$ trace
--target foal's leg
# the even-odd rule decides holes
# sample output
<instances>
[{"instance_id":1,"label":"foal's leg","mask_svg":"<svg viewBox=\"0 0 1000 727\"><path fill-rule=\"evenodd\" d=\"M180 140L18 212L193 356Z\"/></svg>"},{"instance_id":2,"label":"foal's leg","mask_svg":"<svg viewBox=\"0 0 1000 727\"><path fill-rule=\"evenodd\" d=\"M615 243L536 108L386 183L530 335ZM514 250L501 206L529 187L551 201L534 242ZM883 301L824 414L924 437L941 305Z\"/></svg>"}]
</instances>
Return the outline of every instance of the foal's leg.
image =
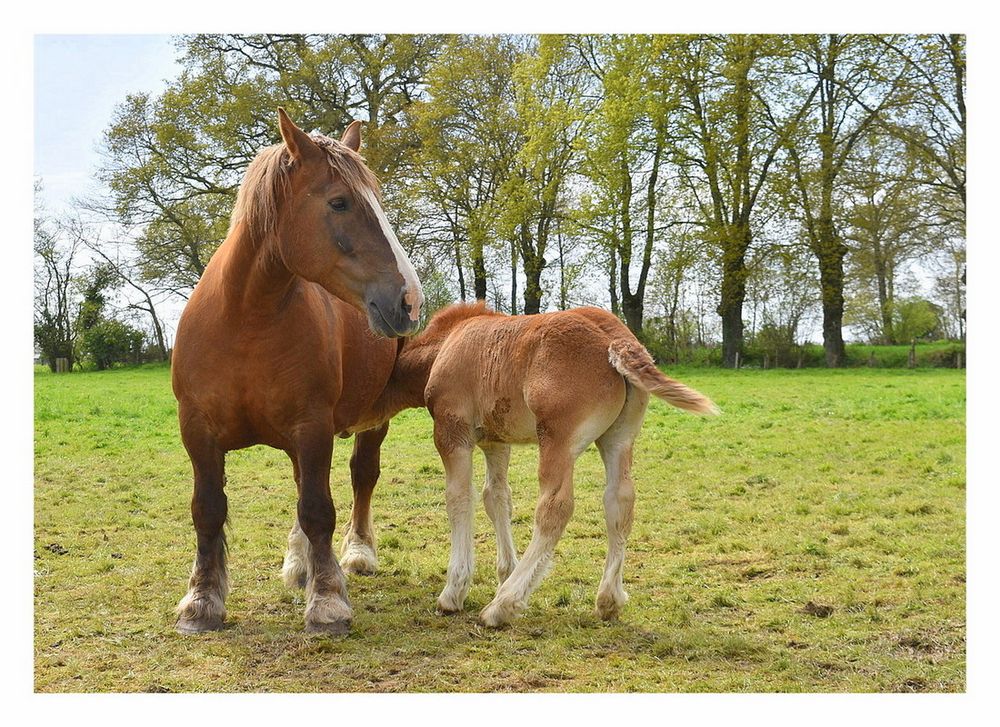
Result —
<instances>
[{"instance_id":1,"label":"foal's leg","mask_svg":"<svg viewBox=\"0 0 1000 727\"><path fill-rule=\"evenodd\" d=\"M357 574L371 574L376 571L378 562L370 506L372 494L380 473L380 448L388 430L388 422L379 428L355 434L354 450L350 462L351 475L354 498L350 524L343 542L341 552L341 565L346 572Z\"/></svg>"},{"instance_id":2,"label":"foal's leg","mask_svg":"<svg viewBox=\"0 0 1000 727\"><path fill-rule=\"evenodd\" d=\"M298 443L294 455L298 463L299 482L298 523L309 542L307 565L306 609L305 614L306 630L342 634L349 631L352 615L343 574L332 548L332 537L335 526L335 511L330 494L329 479L333 437L332 432L312 431Z\"/></svg>"},{"instance_id":3,"label":"foal's leg","mask_svg":"<svg viewBox=\"0 0 1000 727\"><path fill-rule=\"evenodd\" d=\"M189 590L176 608L178 618L175 626L180 632L189 633L221 629L226 613L224 602L229 590L224 527L227 515L227 500L224 490L224 452L216 446L205 429L192 418L182 428L182 437L192 463L194 472L194 490L191 505L192 517L197 536L197 554L189 582Z\"/></svg>"},{"instance_id":4,"label":"foal's leg","mask_svg":"<svg viewBox=\"0 0 1000 727\"><path fill-rule=\"evenodd\" d=\"M471 433L467 431L465 425L457 420L444 418L443 423L436 418L434 435L435 443L445 468L446 486L446 507L451 527L451 553L448 567L446 585L438 599L438 608L446 614L463 610L465 600L472 583L474 568L474 553L473 532L476 492L472 482L472 450Z\"/></svg>"},{"instance_id":5,"label":"foal's leg","mask_svg":"<svg viewBox=\"0 0 1000 727\"><path fill-rule=\"evenodd\" d=\"M641 427L649 397L647 393L629 385L626 401L621 413L614 423L596 442L605 466L606 474L606 487L604 497L605 514L608 537L608 552L603 576L598 591L596 602L597 613L603 620L611 620L617 617L628 596L623 587L623 568L625 553L625 544L633 524L634 486L631 474L633 445Z\"/></svg>"},{"instance_id":6,"label":"foal's leg","mask_svg":"<svg viewBox=\"0 0 1000 727\"><path fill-rule=\"evenodd\" d=\"M486 460L486 480L483 492L483 500L486 511L494 526L497 542L497 571L498 585L505 581L517 565L517 557L511 529L512 505L512 498L507 476L511 449L508 444L480 444Z\"/></svg>"},{"instance_id":7,"label":"foal's leg","mask_svg":"<svg viewBox=\"0 0 1000 727\"><path fill-rule=\"evenodd\" d=\"M549 436L540 442L539 461L540 496L535 513L535 523L531 541L512 573L500 586L493 600L479 615L485 626L498 627L508 623L517 613L526 607L528 597L537 587L549 568L555 546L562 534L573 510L573 467L578 452L574 452L567 441Z\"/></svg>"}]
</instances>

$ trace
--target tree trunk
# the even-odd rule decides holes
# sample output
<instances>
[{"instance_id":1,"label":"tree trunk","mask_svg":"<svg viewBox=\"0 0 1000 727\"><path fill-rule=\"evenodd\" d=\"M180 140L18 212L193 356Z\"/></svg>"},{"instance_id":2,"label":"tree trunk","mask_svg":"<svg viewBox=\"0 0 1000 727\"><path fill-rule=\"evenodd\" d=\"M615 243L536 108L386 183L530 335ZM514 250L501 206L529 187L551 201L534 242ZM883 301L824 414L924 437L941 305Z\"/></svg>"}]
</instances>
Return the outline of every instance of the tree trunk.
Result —
<instances>
[{"instance_id":1,"label":"tree trunk","mask_svg":"<svg viewBox=\"0 0 1000 727\"><path fill-rule=\"evenodd\" d=\"M460 292L460 299L464 302L466 299L466 287L462 263L460 240L456 237L454 246L456 270L457 270Z\"/></svg>"},{"instance_id":2,"label":"tree trunk","mask_svg":"<svg viewBox=\"0 0 1000 727\"><path fill-rule=\"evenodd\" d=\"M521 253L526 280L524 295L523 313L527 315L540 313L540 306L543 292L541 286L541 275L546 261L537 251L526 223L521 229Z\"/></svg>"},{"instance_id":3,"label":"tree trunk","mask_svg":"<svg viewBox=\"0 0 1000 727\"><path fill-rule=\"evenodd\" d=\"M517 315L517 261L518 259L516 241L512 237L511 242L511 286L510 309L511 315Z\"/></svg>"},{"instance_id":4,"label":"tree trunk","mask_svg":"<svg viewBox=\"0 0 1000 727\"><path fill-rule=\"evenodd\" d=\"M896 344L893 328L892 313L892 294L889 288L886 266L879 241L875 239L874 244L875 257L874 264L881 322L882 326L882 341L886 344Z\"/></svg>"},{"instance_id":5,"label":"tree trunk","mask_svg":"<svg viewBox=\"0 0 1000 727\"><path fill-rule=\"evenodd\" d=\"M539 313L542 294L540 283L541 271L541 266L533 259L527 259L524 261L526 280L526 284L524 292L524 300L523 313L528 315Z\"/></svg>"},{"instance_id":6,"label":"tree trunk","mask_svg":"<svg viewBox=\"0 0 1000 727\"><path fill-rule=\"evenodd\" d=\"M738 356L743 355L744 335L743 308L746 296L747 271L745 261L746 252L750 243L750 226L746 224L735 229L729 243L723 251L720 299L717 311L722 320L723 348L723 366L731 368L736 368Z\"/></svg>"},{"instance_id":7,"label":"tree trunk","mask_svg":"<svg viewBox=\"0 0 1000 727\"><path fill-rule=\"evenodd\" d=\"M561 224L557 224L557 239L560 275L560 295L559 310L566 310L568 306L567 299L567 289L565 277L565 257L561 232Z\"/></svg>"},{"instance_id":8,"label":"tree trunk","mask_svg":"<svg viewBox=\"0 0 1000 727\"><path fill-rule=\"evenodd\" d=\"M616 254L614 248L609 248L609 293L611 309L613 314L620 317L621 314L617 289L617 265Z\"/></svg>"},{"instance_id":9,"label":"tree trunk","mask_svg":"<svg viewBox=\"0 0 1000 727\"><path fill-rule=\"evenodd\" d=\"M834 368L842 366L844 362L845 351L842 331L844 306L844 258L846 254L846 247L836 238L831 224L824 220L820 225L819 248L816 253L819 259L823 321L824 348L827 367Z\"/></svg>"},{"instance_id":10,"label":"tree trunk","mask_svg":"<svg viewBox=\"0 0 1000 727\"><path fill-rule=\"evenodd\" d=\"M487 277L484 260L482 256L482 251L480 248L477 255L473 257L472 264L473 268L475 300L485 300L487 295Z\"/></svg>"},{"instance_id":11,"label":"tree trunk","mask_svg":"<svg viewBox=\"0 0 1000 727\"><path fill-rule=\"evenodd\" d=\"M626 324L631 331L641 340L644 312L643 299L641 295L634 295L623 291L621 305Z\"/></svg>"}]
</instances>

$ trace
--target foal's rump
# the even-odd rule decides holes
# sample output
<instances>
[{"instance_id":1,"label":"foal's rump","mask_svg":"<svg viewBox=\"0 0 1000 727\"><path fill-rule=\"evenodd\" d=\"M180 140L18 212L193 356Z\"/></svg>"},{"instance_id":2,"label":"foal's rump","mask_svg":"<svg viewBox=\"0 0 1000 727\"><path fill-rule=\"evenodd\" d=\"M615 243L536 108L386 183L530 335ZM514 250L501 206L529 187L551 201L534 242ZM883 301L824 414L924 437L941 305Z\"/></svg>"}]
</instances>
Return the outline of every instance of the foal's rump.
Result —
<instances>
[{"instance_id":1,"label":"foal's rump","mask_svg":"<svg viewBox=\"0 0 1000 727\"><path fill-rule=\"evenodd\" d=\"M697 414L717 415L721 412L716 404L699 392L663 374L656 366L650 354L638 340L619 338L611 342L608 348L609 363L632 384L662 399L675 407Z\"/></svg>"},{"instance_id":2,"label":"foal's rump","mask_svg":"<svg viewBox=\"0 0 1000 727\"><path fill-rule=\"evenodd\" d=\"M657 368L651 355L626 326L614 315L602 309L587 307L576 310L600 330L609 340L607 347L607 355L609 364L631 384L660 398L674 406L693 413L712 415L720 414L720 410L709 398L677 381L666 376Z\"/></svg>"}]
</instances>

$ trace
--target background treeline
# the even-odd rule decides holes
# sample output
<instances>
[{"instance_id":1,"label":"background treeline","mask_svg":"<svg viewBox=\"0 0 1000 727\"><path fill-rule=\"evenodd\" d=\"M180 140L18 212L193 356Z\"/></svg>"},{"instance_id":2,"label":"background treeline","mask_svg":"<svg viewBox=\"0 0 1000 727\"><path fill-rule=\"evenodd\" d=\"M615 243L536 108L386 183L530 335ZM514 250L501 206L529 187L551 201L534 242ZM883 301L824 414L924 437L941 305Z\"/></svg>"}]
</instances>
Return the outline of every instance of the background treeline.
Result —
<instances>
[{"instance_id":1,"label":"background treeline","mask_svg":"<svg viewBox=\"0 0 1000 727\"><path fill-rule=\"evenodd\" d=\"M166 356L169 342L159 308L188 296L224 235L241 173L260 148L278 141L274 109L283 105L302 127L336 135L354 118L365 120L364 156L382 181L387 210L420 272L431 311L454 300L484 299L500 310L522 314L593 303L616 312L661 360L736 365L878 365L867 350L845 348L845 335L879 345L943 339L965 342L965 38L959 35L829 35L474 35L197 35L176 39L183 70L161 95L133 94L120 104L103 138L102 194L82 200L75 220L53 220L36 210L36 341L46 357L53 350L102 364L100 349L116 346L119 359ZM130 324L106 312L111 298ZM810 333L822 334L822 347L804 345Z\"/></svg>"}]
</instances>

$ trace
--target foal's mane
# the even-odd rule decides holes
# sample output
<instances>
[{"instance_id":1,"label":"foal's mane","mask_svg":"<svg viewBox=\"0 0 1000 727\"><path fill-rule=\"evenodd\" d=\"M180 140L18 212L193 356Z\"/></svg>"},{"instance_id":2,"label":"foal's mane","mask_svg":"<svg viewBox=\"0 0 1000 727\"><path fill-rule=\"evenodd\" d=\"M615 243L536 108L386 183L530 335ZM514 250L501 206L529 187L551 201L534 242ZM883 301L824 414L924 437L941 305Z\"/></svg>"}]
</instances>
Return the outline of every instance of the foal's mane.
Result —
<instances>
[{"instance_id":1,"label":"foal's mane","mask_svg":"<svg viewBox=\"0 0 1000 727\"><path fill-rule=\"evenodd\" d=\"M414 345L424 342L432 342L446 337L457 324L469 319L482 316L494 316L499 317L507 315L487 307L485 301L479 300L473 303L455 303L440 310L433 315L425 330L413 340Z\"/></svg>"},{"instance_id":2,"label":"foal's mane","mask_svg":"<svg viewBox=\"0 0 1000 727\"><path fill-rule=\"evenodd\" d=\"M273 232L277 224L279 207L289 192L289 177L293 158L284 142L262 149L248 167L240 187L230 220L229 231L242 221L252 238L261 239ZM366 212L374 215L366 199L368 190L380 200L380 190L377 178L366 165L362 156L339 141L314 131L309 138L325 152L330 167L347 185L352 196Z\"/></svg>"}]
</instances>

